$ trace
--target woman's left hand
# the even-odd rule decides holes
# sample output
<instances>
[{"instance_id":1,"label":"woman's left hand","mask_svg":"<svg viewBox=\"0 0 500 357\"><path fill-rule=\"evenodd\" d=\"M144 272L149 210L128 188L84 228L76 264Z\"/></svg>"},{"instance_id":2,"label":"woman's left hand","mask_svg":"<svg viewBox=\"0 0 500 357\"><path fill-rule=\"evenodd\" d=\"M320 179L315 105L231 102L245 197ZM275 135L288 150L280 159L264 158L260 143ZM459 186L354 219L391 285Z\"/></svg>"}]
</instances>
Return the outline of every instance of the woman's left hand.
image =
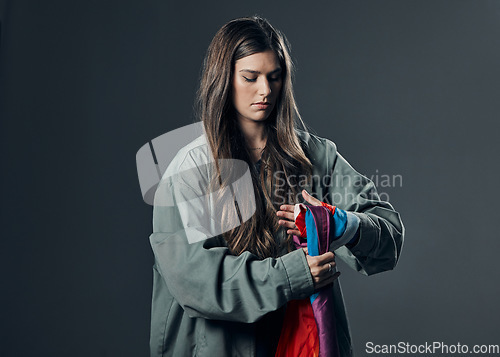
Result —
<instances>
[{"instance_id":1,"label":"woman's left hand","mask_svg":"<svg viewBox=\"0 0 500 357\"><path fill-rule=\"evenodd\" d=\"M279 220L279 224L284 227L288 228L287 234L299 236L300 238L300 232L295 225L294 214L294 209L295 205L281 205L279 211L277 211L277 216L284 219ZM321 206L321 201L320 201L309 194L306 190L302 190L302 195L305 200L310 204L314 206Z\"/></svg>"}]
</instances>

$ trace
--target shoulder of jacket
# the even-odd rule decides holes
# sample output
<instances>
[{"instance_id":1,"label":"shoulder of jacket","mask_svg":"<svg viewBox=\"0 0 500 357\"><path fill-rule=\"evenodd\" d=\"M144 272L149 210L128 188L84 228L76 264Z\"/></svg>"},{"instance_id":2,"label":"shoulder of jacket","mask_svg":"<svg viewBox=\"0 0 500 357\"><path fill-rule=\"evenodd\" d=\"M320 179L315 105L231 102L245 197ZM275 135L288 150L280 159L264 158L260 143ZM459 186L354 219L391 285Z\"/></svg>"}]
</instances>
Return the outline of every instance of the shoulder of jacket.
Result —
<instances>
[{"instance_id":1,"label":"shoulder of jacket","mask_svg":"<svg viewBox=\"0 0 500 357\"><path fill-rule=\"evenodd\" d=\"M295 129L296 133L304 148L308 151L310 155L316 156L317 155L337 155L337 147L335 143L330 139L321 137L306 131L299 129Z\"/></svg>"},{"instance_id":2,"label":"shoulder of jacket","mask_svg":"<svg viewBox=\"0 0 500 357\"><path fill-rule=\"evenodd\" d=\"M170 163L167 168L165 174L175 174L181 171L197 167L203 165L208 164L210 161L209 149L205 134L198 137L179 149Z\"/></svg>"}]
</instances>

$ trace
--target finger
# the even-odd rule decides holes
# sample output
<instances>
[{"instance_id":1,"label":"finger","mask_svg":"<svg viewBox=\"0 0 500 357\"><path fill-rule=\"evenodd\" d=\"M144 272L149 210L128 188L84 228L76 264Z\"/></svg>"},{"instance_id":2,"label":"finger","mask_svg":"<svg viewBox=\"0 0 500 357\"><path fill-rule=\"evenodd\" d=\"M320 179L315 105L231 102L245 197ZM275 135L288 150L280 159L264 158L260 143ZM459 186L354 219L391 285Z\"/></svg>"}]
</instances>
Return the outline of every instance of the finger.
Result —
<instances>
[{"instance_id":1,"label":"finger","mask_svg":"<svg viewBox=\"0 0 500 357\"><path fill-rule=\"evenodd\" d=\"M292 212L293 214L295 206L296 205L281 205L280 208L281 211L285 211Z\"/></svg>"},{"instance_id":2,"label":"finger","mask_svg":"<svg viewBox=\"0 0 500 357\"><path fill-rule=\"evenodd\" d=\"M332 276L328 278L328 284L329 284L336 280L341 274L341 272L337 272L339 271L335 272Z\"/></svg>"},{"instance_id":3,"label":"finger","mask_svg":"<svg viewBox=\"0 0 500 357\"><path fill-rule=\"evenodd\" d=\"M318 264L321 265L331 263L333 265L335 257L334 253L332 252L327 252L323 254L317 256L318 260Z\"/></svg>"},{"instance_id":4,"label":"finger","mask_svg":"<svg viewBox=\"0 0 500 357\"><path fill-rule=\"evenodd\" d=\"M317 199L311 195L305 190L303 190L302 193L303 198L309 203L315 206L321 206L321 201Z\"/></svg>"},{"instance_id":5,"label":"finger","mask_svg":"<svg viewBox=\"0 0 500 357\"><path fill-rule=\"evenodd\" d=\"M279 217L287 219L291 221L294 221L294 214L293 212L279 211L278 210L277 214Z\"/></svg>"},{"instance_id":6,"label":"finger","mask_svg":"<svg viewBox=\"0 0 500 357\"><path fill-rule=\"evenodd\" d=\"M335 262L329 262L331 263L324 264L321 269L321 272L322 276L328 276L332 275L336 267L336 266Z\"/></svg>"},{"instance_id":7,"label":"finger","mask_svg":"<svg viewBox=\"0 0 500 357\"><path fill-rule=\"evenodd\" d=\"M326 279L324 280L325 282L325 286L332 283L333 282L342 274L338 271L333 274L329 274L331 275Z\"/></svg>"},{"instance_id":8,"label":"finger","mask_svg":"<svg viewBox=\"0 0 500 357\"><path fill-rule=\"evenodd\" d=\"M308 252L308 248L306 247L305 247L303 248L302 248L306 254L307 256Z\"/></svg>"},{"instance_id":9,"label":"finger","mask_svg":"<svg viewBox=\"0 0 500 357\"><path fill-rule=\"evenodd\" d=\"M299 237L303 237L302 236L300 231L295 229L290 229L292 230L287 230L287 234L291 235L295 235Z\"/></svg>"},{"instance_id":10,"label":"finger","mask_svg":"<svg viewBox=\"0 0 500 357\"><path fill-rule=\"evenodd\" d=\"M318 290L331 284L342 274L340 272L336 272L327 278L322 280L315 285L315 289Z\"/></svg>"},{"instance_id":11,"label":"finger","mask_svg":"<svg viewBox=\"0 0 500 357\"><path fill-rule=\"evenodd\" d=\"M307 255L307 259L311 274L316 281L319 281L328 277L333 274L335 267L333 263L329 263L323 264L319 263L319 260L317 256L315 256ZM330 269L330 265L332 266Z\"/></svg>"},{"instance_id":12,"label":"finger","mask_svg":"<svg viewBox=\"0 0 500 357\"><path fill-rule=\"evenodd\" d=\"M293 222L283 220L279 220L278 222L281 226L291 229L295 229L297 228Z\"/></svg>"}]
</instances>

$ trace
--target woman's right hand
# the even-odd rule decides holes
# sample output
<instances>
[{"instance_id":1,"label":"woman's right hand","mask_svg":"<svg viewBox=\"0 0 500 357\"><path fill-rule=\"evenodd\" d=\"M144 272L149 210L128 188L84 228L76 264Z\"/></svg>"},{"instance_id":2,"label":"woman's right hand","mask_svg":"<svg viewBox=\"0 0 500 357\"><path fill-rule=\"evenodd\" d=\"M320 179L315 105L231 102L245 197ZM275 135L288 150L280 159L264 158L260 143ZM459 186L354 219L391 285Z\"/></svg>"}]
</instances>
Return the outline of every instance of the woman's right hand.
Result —
<instances>
[{"instance_id":1,"label":"woman's right hand","mask_svg":"<svg viewBox=\"0 0 500 357\"><path fill-rule=\"evenodd\" d=\"M307 248L302 248L305 252L308 265L313 279L315 291L327 285L332 283L337 279L340 274L340 272L333 273L333 269L334 269L336 265L335 260L335 256L333 252L327 252L321 255L315 256L310 256L308 253Z\"/></svg>"}]
</instances>

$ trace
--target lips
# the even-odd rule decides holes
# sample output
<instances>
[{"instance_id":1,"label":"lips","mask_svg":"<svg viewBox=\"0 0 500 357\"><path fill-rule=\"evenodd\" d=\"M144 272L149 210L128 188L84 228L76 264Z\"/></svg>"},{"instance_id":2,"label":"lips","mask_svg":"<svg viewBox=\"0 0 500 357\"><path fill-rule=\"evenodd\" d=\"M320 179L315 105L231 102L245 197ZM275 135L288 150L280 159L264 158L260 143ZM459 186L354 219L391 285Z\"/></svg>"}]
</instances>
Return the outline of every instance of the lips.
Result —
<instances>
[{"instance_id":1,"label":"lips","mask_svg":"<svg viewBox=\"0 0 500 357\"><path fill-rule=\"evenodd\" d=\"M262 110L262 109L266 109L270 107L271 103L267 102L259 102L257 103L253 103L252 105Z\"/></svg>"},{"instance_id":2,"label":"lips","mask_svg":"<svg viewBox=\"0 0 500 357\"><path fill-rule=\"evenodd\" d=\"M255 107L260 110L264 110L270 107L271 105L271 103L267 102L261 102L257 103L251 104Z\"/></svg>"}]
</instances>

